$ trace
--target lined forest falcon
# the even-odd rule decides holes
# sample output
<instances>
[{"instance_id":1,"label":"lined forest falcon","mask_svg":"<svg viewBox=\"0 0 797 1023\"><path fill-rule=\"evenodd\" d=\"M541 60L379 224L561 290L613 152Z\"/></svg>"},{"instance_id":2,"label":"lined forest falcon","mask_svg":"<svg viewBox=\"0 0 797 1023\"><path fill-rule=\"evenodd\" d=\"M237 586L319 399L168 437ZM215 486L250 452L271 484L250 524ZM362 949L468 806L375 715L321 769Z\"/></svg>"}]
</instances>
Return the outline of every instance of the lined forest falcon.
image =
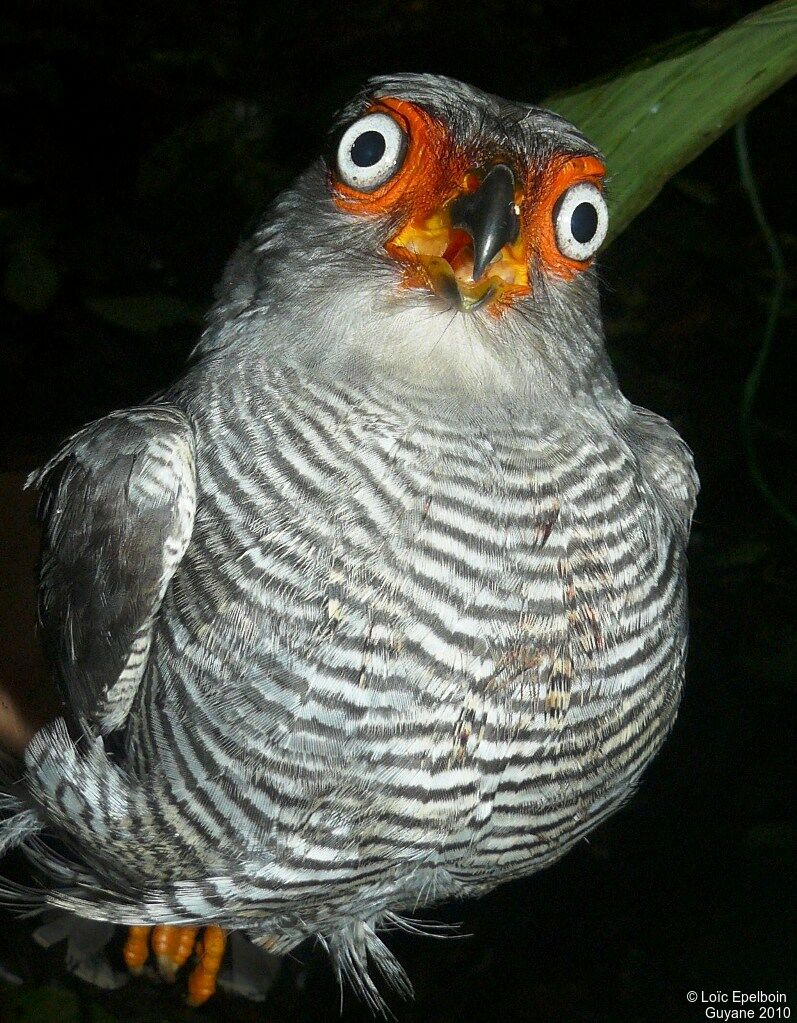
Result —
<instances>
[{"instance_id":1,"label":"lined forest falcon","mask_svg":"<svg viewBox=\"0 0 797 1023\"><path fill-rule=\"evenodd\" d=\"M6 898L131 927L125 957L137 969L153 945L167 974L186 960L201 934L190 990L194 1003L211 993L226 931L234 931L279 954L316 934L368 1002L381 1004L368 964L405 992L409 982L377 932L432 901L481 893L550 864L626 800L673 723L681 691L687 635L685 553L698 483L688 449L667 422L625 400L606 355L593 258L608 230L602 157L572 125L545 109L503 100L446 78L408 74L374 79L338 117L327 160L319 160L276 200L259 228L236 252L191 363L177 384L149 404L113 413L76 434L33 479L42 490L41 624L68 712L36 735L26 751L23 780L5 795L2 843L22 846L44 879L40 890L5 885Z\"/></svg>"}]
</instances>

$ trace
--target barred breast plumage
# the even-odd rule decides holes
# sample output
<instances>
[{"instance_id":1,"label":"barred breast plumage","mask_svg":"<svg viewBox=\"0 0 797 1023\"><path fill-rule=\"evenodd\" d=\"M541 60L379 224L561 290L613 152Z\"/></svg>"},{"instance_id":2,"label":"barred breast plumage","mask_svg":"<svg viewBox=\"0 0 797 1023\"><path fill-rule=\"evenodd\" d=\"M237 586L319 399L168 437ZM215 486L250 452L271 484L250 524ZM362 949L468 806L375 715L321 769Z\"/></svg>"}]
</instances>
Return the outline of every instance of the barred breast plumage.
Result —
<instances>
[{"instance_id":1,"label":"barred breast plumage","mask_svg":"<svg viewBox=\"0 0 797 1023\"><path fill-rule=\"evenodd\" d=\"M672 722L681 681L685 636L682 556L674 540L678 528L660 507L637 457L600 416L575 417L566 424L508 424L505 433L465 435L390 396L315 386L291 374L257 382L254 401L231 430L224 422L231 392L244 393L252 380L209 381L197 404L200 500L192 548L173 581L157 635L157 657L138 701L144 728L135 732L137 758L145 771L174 751L167 787L187 829L173 869L182 870L187 855L217 861L219 838L238 846L274 851L257 897L282 909L284 885L322 903L317 920L365 897L376 908L375 879L387 906L398 898L414 904L427 888L436 892L485 887L508 875L528 872L555 858L626 796Z\"/></svg>"},{"instance_id":2,"label":"barred breast plumage","mask_svg":"<svg viewBox=\"0 0 797 1023\"><path fill-rule=\"evenodd\" d=\"M398 913L447 896L476 893L550 863L625 800L674 721L683 677L686 636L685 546L697 487L688 451L668 423L624 400L605 356L594 281L586 263L571 275L548 272L538 256L528 255L528 281L493 276L486 296L471 299L452 255L452 277L466 304L452 313L412 287L403 294L383 239L397 236L397 213L360 220L343 243L340 210L329 199L310 215L330 181L317 166L274 206L270 219L234 261L192 369L156 403L87 429L45 468L49 600L54 607L78 571L108 574L87 630L67 614L53 631L64 675L81 664L78 716L94 739L81 750L59 722L36 737L27 754L28 803L14 804L13 835L52 879L45 901L95 919L127 924L208 920L245 931L279 952L317 933L371 998L362 947L398 985L403 976L373 932ZM514 130L531 165L557 152L593 153L571 126L536 108L516 108L453 83L409 75L373 86L402 112L410 100L466 137L502 119L501 146ZM466 210L475 261L482 245L478 187ZM83 477L95 524L80 523L69 496ZM118 519L124 571L108 556L104 519ZM57 856L34 837L47 826L67 840L75 857ZM503 165L480 189L504 189L519 172ZM114 762L98 734L119 728ZM133 603L122 599L141 575L150 580ZM133 478L139 487L135 514L124 518ZM514 274L508 248L489 257ZM437 292L438 258L423 271ZM164 538L156 558L151 551L154 522ZM285 241L302 231L302 257ZM324 265L323 288L307 268ZM126 636L119 650L99 637ZM103 714L91 713L95 686Z\"/></svg>"}]
</instances>

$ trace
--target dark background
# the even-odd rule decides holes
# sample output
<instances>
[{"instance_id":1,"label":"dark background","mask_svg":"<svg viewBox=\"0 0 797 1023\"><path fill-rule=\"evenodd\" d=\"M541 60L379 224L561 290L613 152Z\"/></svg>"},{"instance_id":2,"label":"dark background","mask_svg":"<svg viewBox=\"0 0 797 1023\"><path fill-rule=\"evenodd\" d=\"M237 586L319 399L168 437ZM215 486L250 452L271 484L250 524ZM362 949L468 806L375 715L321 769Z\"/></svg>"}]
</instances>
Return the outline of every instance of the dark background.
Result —
<instances>
[{"instance_id":1,"label":"dark background","mask_svg":"<svg viewBox=\"0 0 797 1023\"><path fill-rule=\"evenodd\" d=\"M371 74L399 70L441 71L511 98L538 99L617 70L646 50L691 33L713 33L761 5L723 0L672 0L666 4L415 0L408 2L274 4L213 2L48 4L5 0L0 13L0 277L0 374L8 389L0 432L0 471L27 471L84 420L142 399L177 375L197 334L216 279L241 233L274 194L319 151L330 115ZM739 436L740 391L761 345L773 274L767 250L740 184L732 137L727 134L681 174L600 259L609 348L628 397L671 418L694 450L703 485L691 547L692 643L685 699L674 733L631 804L554 868L478 901L439 908L437 918L462 922L463 937L450 940L388 938L416 986L415 1003L390 1002L400 1021L700 1020L705 1011L686 1002L687 990L782 990L795 997L793 930L795 827L792 802L795 668L795 533L769 507L752 484ZM221 997L194 1014L181 1007L179 993L139 982L109 997L63 975L61 950L45 957L28 941L29 923L3 919L0 958L30 983L0 990L0 1020L314 1020L338 1018L339 996L322 953L310 946L292 956L265 1008ZM794 295L787 297L756 407L755 441L766 477L781 499L796 510L793 351ZM797 254L792 197L795 91L786 88L751 113L748 129L751 161L769 218L792 272ZM344 1020L369 1018L347 990Z\"/></svg>"}]
</instances>

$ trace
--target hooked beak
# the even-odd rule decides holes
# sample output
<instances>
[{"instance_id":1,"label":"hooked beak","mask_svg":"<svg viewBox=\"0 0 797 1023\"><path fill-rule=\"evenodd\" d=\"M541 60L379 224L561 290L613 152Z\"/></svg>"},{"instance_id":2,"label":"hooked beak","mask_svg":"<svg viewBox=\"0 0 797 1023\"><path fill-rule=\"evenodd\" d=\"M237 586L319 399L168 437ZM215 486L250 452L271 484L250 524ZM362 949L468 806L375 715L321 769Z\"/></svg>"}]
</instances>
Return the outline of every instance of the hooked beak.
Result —
<instances>
[{"instance_id":1,"label":"hooked beak","mask_svg":"<svg viewBox=\"0 0 797 1023\"><path fill-rule=\"evenodd\" d=\"M450 305L463 311L473 311L489 303L495 306L498 313L512 298L529 292L526 246L522 236L515 179L510 167L500 163L492 166L482 178L472 172L466 175L461 187L430 215L413 218L385 246L388 253L406 266L405 284L409 287L426 287Z\"/></svg>"},{"instance_id":2,"label":"hooked beak","mask_svg":"<svg viewBox=\"0 0 797 1023\"><path fill-rule=\"evenodd\" d=\"M472 278L475 283L481 278L490 263L503 247L516 241L520 230L520 222L515 203L515 186L514 177L510 168L503 164L498 164L489 171L475 192L462 195L451 204L450 212L452 228L465 230L472 238L473 256Z\"/></svg>"}]
</instances>

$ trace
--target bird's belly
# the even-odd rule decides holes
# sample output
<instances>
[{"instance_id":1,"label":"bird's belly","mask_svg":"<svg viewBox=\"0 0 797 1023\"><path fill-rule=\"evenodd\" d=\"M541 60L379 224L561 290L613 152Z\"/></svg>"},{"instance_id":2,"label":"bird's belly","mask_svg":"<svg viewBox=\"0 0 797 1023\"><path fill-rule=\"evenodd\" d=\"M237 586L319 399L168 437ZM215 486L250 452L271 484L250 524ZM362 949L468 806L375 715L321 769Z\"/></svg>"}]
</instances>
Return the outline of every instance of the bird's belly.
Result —
<instances>
[{"instance_id":1,"label":"bird's belly","mask_svg":"<svg viewBox=\"0 0 797 1023\"><path fill-rule=\"evenodd\" d=\"M314 478L314 489L269 503L267 487L258 489L265 507L254 519L231 505L200 505L193 542L164 602L136 721L130 732L130 756L140 775L157 768L186 845L213 870L254 863L278 890L283 878L302 877L307 882L283 898L300 901L377 884L396 893L417 887L480 886L535 869L554 858L619 803L660 744L674 716L682 679L685 599L681 550L664 513L643 499L623 452L591 450L589 471L576 457L543 487L538 462L498 477L482 474L493 490L479 489L477 468L465 461L447 475L437 462L405 463L395 479L393 448L367 481L325 494L326 476Z\"/></svg>"},{"instance_id":2,"label":"bird's belly","mask_svg":"<svg viewBox=\"0 0 797 1023\"><path fill-rule=\"evenodd\" d=\"M364 614L353 641L354 611L326 636L326 660L300 652L314 649L318 629L305 629L289 647L283 647L265 621L258 628L272 640L256 654L224 659L224 678L207 675L200 689L176 690L171 673L184 662L158 657L145 724L151 736L168 734L171 747L180 750L165 781L173 802L181 807L184 840L216 871L241 858L303 872L309 885L300 898L354 898L355 888L373 898L374 875L391 901L483 888L508 877L528 873L557 858L577 839L619 805L661 743L675 715L682 673L681 629L671 615L616 641L590 645L551 631L546 642L511 631L498 650L486 650L476 622L458 638L438 639L438 660L412 655L411 628L401 644L375 613ZM196 701L190 714L185 712L186 695ZM505 612L517 625L518 607ZM231 612L240 626L242 611Z\"/></svg>"}]
</instances>

